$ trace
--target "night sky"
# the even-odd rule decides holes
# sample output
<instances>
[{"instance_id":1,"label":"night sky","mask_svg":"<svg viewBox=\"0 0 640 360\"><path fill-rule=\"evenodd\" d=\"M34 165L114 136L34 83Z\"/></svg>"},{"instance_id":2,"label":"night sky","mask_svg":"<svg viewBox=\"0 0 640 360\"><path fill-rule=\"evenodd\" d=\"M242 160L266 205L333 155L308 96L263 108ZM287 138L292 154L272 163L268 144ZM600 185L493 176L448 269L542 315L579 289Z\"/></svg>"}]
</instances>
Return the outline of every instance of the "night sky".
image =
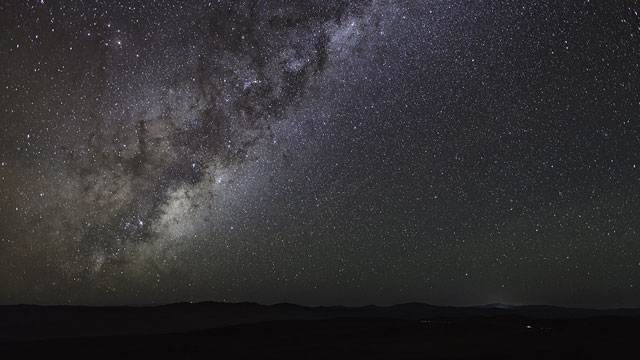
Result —
<instances>
[{"instance_id":1,"label":"night sky","mask_svg":"<svg viewBox=\"0 0 640 360\"><path fill-rule=\"evenodd\" d=\"M318 0L96 1L4 0L0 8L0 304L153 304L186 301L226 301L289 302L310 305L390 304L414 301L445 305L473 305L493 302L598 307L640 306L640 4L636 1L470 1Z\"/></svg>"}]
</instances>

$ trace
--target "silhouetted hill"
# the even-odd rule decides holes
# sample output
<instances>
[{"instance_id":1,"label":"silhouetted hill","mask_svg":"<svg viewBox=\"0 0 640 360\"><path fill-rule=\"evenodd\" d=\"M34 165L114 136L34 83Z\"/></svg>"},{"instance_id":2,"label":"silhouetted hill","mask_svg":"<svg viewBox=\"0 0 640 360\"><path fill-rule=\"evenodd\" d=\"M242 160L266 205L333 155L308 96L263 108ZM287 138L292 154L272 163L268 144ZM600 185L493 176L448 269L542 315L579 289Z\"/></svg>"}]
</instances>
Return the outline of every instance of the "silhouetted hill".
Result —
<instances>
[{"instance_id":1,"label":"silhouetted hill","mask_svg":"<svg viewBox=\"0 0 640 360\"><path fill-rule=\"evenodd\" d=\"M542 319L574 319L600 317L640 317L640 309L605 310L578 309L549 306L512 306L450 307L436 306L418 303L410 303L384 307L374 306L352 307L308 307L284 303L267 306L254 303L232 303L202 302L200 303L181 303L161 306L145 307L94 307L72 306L42 306L28 305L0 306L0 341L32 340L53 338L160 334L184 332L271 321L306 320L323 320L345 318L405 320L410 321L483 317L487 318L511 316Z\"/></svg>"},{"instance_id":2,"label":"silhouetted hill","mask_svg":"<svg viewBox=\"0 0 640 360\"><path fill-rule=\"evenodd\" d=\"M372 306L354 307L307 307L285 303L268 306L252 303L229 303L203 302L147 307L19 306L0 306L0 358L138 358L142 357L203 358L229 357L292 358L457 358L480 357L528 358L551 357L609 358L633 350L640 335L640 309L605 310L576 309L548 306L508 306L497 304L463 308L411 303L385 307Z\"/></svg>"}]
</instances>

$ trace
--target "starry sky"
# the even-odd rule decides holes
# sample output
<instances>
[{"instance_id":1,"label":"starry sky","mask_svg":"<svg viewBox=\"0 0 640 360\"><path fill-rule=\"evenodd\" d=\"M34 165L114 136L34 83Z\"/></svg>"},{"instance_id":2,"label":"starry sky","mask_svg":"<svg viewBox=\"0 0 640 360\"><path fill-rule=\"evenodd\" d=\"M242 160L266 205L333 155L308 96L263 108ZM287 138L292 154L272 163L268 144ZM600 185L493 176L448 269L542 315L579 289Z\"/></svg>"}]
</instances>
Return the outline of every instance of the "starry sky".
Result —
<instances>
[{"instance_id":1,"label":"starry sky","mask_svg":"<svg viewBox=\"0 0 640 360\"><path fill-rule=\"evenodd\" d=\"M598 307L640 307L640 4L636 1L572 1L236 0L180 1L13 0L0 3L0 304L154 304L187 301L225 301L290 302L308 305L392 304L413 301L444 305L473 305L493 302Z\"/></svg>"}]
</instances>

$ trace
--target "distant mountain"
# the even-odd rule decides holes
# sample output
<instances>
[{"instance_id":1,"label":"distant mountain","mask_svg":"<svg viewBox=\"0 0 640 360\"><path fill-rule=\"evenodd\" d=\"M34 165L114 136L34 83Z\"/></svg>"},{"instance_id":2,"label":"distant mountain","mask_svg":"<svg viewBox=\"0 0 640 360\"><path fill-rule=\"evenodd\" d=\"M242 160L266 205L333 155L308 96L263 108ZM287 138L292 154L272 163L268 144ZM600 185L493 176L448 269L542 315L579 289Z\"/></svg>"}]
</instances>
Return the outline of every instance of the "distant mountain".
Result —
<instances>
[{"instance_id":1,"label":"distant mountain","mask_svg":"<svg viewBox=\"0 0 640 360\"><path fill-rule=\"evenodd\" d=\"M475 306L475 308L489 308L506 309L510 309L518 307L516 306L506 304L498 303L493 303L491 304L487 304L483 305Z\"/></svg>"},{"instance_id":2,"label":"distant mountain","mask_svg":"<svg viewBox=\"0 0 640 360\"><path fill-rule=\"evenodd\" d=\"M102 307L17 305L0 307L0 341L32 340L36 339L161 334L176 333L226 327L234 325L259 323L273 321L350 319L377 319L415 321L446 319L522 317L536 319L581 319L601 317L640 317L640 309L599 310L566 308L551 306L513 306L502 304L492 304L473 307L456 307L436 306L419 303L409 303L383 307L377 306L350 307L332 306L308 307L285 303L268 306L255 303L232 303L203 302L199 303L180 303L168 305L147 307Z\"/></svg>"}]
</instances>

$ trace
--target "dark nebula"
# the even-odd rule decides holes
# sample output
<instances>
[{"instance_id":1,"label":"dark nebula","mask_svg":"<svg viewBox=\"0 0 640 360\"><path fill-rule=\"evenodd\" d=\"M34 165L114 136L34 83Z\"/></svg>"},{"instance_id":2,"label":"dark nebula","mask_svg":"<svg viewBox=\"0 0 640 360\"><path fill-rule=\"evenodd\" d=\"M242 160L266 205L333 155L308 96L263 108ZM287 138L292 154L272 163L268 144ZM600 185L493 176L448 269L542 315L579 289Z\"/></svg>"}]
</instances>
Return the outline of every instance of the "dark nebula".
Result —
<instances>
[{"instance_id":1,"label":"dark nebula","mask_svg":"<svg viewBox=\"0 0 640 360\"><path fill-rule=\"evenodd\" d=\"M4 1L0 8L0 303L77 304L142 304L208 300L224 301L293 302L305 304L386 304L413 301L452 305L500 303L609 307L640 306L640 4L635 1L536 2L360 0L64 1Z\"/></svg>"}]
</instances>

